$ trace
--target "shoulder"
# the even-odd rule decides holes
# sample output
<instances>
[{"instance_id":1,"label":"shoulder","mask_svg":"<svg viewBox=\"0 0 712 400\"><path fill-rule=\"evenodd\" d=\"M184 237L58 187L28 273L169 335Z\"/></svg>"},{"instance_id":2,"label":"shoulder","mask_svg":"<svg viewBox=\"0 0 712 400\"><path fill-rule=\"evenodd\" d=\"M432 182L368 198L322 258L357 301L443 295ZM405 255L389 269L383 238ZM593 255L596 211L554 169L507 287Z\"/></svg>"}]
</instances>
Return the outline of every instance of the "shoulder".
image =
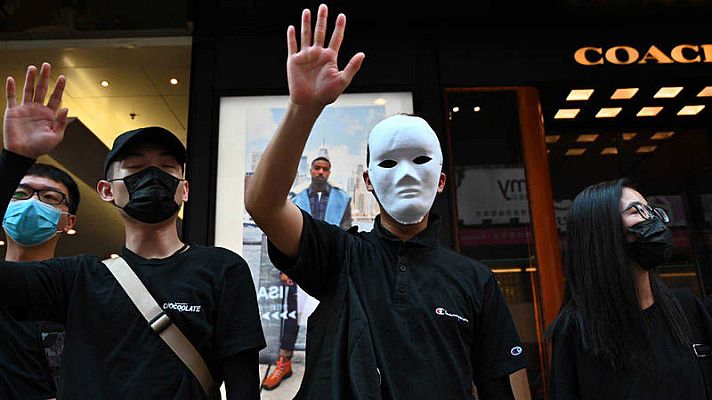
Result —
<instances>
[{"instance_id":1,"label":"shoulder","mask_svg":"<svg viewBox=\"0 0 712 400\"><path fill-rule=\"evenodd\" d=\"M218 265L224 265L228 267L247 268L247 264L243 257L231 250L220 246L213 246L191 245L189 257L206 261L213 266Z\"/></svg>"},{"instance_id":2,"label":"shoulder","mask_svg":"<svg viewBox=\"0 0 712 400\"><path fill-rule=\"evenodd\" d=\"M101 266L103 258L98 257L97 255L89 254L79 254L79 255L64 257L57 257L42 261L43 264L54 265L59 265L69 267L94 266Z\"/></svg>"},{"instance_id":3,"label":"shoulder","mask_svg":"<svg viewBox=\"0 0 712 400\"><path fill-rule=\"evenodd\" d=\"M332 186L331 188L332 192L335 192L347 197L349 196L348 193L344 190L336 186Z\"/></svg>"},{"instance_id":4,"label":"shoulder","mask_svg":"<svg viewBox=\"0 0 712 400\"><path fill-rule=\"evenodd\" d=\"M578 336L579 328L579 319L575 310L568 306L565 306L558 314L548 329L546 335L551 339L553 343L567 343L569 344L574 342Z\"/></svg>"}]
</instances>

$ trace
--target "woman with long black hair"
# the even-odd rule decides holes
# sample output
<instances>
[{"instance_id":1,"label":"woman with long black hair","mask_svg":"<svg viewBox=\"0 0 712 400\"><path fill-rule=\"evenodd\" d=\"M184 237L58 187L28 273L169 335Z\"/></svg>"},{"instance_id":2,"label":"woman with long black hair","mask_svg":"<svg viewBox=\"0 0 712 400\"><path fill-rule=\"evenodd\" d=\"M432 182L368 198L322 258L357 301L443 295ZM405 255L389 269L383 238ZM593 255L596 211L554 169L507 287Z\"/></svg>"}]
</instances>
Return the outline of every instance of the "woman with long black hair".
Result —
<instances>
[{"instance_id":1,"label":"woman with long black hair","mask_svg":"<svg viewBox=\"0 0 712 400\"><path fill-rule=\"evenodd\" d=\"M699 300L689 291L679 294L666 287L651 269L669 259L672 249L672 235L666 224L670 221L664 210L649 206L643 196L633 188L629 180L621 179L590 186L577 195L573 202L567 222L565 267L566 295L560 312L549 331L552 340L551 393L553 399L678 399L693 400L706 398L704 374L696 352L699 339L698 330L700 319L709 318Z\"/></svg>"}]
</instances>

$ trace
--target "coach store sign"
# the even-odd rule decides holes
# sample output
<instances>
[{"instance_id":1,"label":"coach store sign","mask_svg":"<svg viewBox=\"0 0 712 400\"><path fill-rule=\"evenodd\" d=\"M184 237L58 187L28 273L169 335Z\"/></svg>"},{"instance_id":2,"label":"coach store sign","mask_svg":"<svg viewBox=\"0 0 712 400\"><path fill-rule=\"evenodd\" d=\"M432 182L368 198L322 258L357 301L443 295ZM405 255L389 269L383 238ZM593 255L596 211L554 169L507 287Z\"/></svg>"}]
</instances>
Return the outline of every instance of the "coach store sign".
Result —
<instances>
[{"instance_id":1,"label":"coach store sign","mask_svg":"<svg viewBox=\"0 0 712 400\"><path fill-rule=\"evenodd\" d=\"M630 46L622 45L610 47L581 47L574 52L574 58L577 63L586 66L592 66L608 64L620 65L643 64L679 64L702 63L712 63L712 44L680 44L668 49L652 45L646 48L638 48Z\"/></svg>"}]
</instances>

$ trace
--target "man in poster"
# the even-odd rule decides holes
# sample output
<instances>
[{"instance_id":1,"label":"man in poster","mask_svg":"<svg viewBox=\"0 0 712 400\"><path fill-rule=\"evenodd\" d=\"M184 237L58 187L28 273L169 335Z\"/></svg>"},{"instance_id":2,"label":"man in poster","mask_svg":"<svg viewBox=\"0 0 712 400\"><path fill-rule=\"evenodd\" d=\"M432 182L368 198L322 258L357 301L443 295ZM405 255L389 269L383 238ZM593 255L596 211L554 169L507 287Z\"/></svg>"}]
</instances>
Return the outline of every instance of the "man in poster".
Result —
<instances>
[{"instance_id":1,"label":"man in poster","mask_svg":"<svg viewBox=\"0 0 712 400\"><path fill-rule=\"evenodd\" d=\"M315 219L339 226L345 230L351 227L351 215L350 196L344 191L329 184L328 180L331 174L331 162L327 153L323 150L311 163L310 171L311 177L311 184L292 198L293 202L301 209L308 213ZM280 338L280 355L275 368L265 379L262 385L266 390L272 390L279 386L282 380L289 378L292 374L291 361L299 329L298 319L292 317L283 320ZM287 309L288 315L297 310L297 302L298 286L285 274L280 271L280 278L283 284L288 287L287 302Z\"/></svg>"}]
</instances>

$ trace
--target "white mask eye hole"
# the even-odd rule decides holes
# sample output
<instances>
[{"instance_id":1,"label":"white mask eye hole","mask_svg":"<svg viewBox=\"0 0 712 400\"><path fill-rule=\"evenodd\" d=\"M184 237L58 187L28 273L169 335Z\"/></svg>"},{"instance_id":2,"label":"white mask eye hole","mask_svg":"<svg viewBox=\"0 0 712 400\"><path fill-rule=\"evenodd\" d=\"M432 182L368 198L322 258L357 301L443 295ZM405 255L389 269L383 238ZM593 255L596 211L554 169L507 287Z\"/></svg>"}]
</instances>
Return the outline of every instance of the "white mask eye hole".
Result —
<instances>
[{"instance_id":1,"label":"white mask eye hole","mask_svg":"<svg viewBox=\"0 0 712 400\"><path fill-rule=\"evenodd\" d=\"M383 168L392 168L396 166L397 162L393 160L383 160L377 165Z\"/></svg>"},{"instance_id":2,"label":"white mask eye hole","mask_svg":"<svg viewBox=\"0 0 712 400\"><path fill-rule=\"evenodd\" d=\"M419 165L424 164L432 160L432 158L427 156L420 156L413 159L413 161L414 163Z\"/></svg>"}]
</instances>

